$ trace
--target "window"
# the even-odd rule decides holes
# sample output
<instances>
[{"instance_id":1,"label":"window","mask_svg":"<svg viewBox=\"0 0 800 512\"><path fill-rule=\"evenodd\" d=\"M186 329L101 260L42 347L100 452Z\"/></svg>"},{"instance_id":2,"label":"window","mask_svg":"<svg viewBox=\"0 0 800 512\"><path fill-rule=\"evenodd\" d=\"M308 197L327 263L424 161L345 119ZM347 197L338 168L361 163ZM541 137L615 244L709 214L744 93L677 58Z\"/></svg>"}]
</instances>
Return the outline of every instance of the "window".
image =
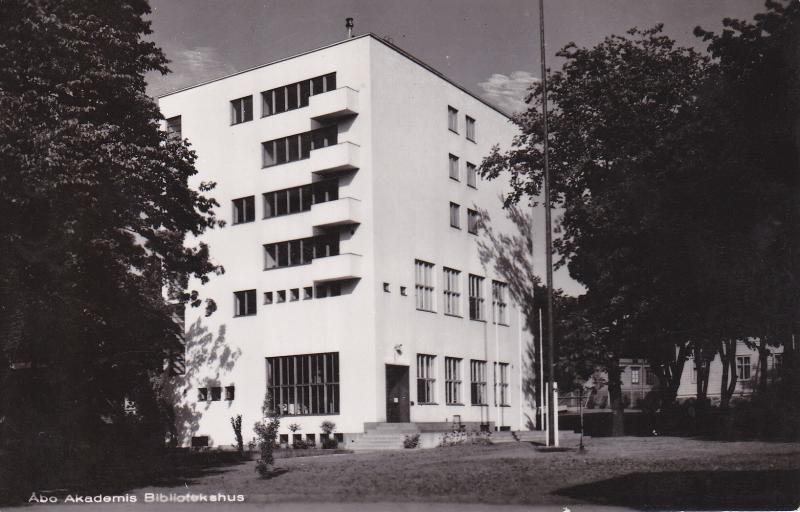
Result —
<instances>
[{"instance_id":1,"label":"window","mask_svg":"<svg viewBox=\"0 0 800 512\"><path fill-rule=\"evenodd\" d=\"M471 141L476 142L475 129L475 120L467 115L466 117L466 138Z\"/></svg>"},{"instance_id":2,"label":"window","mask_svg":"<svg viewBox=\"0 0 800 512\"><path fill-rule=\"evenodd\" d=\"M232 386L226 386L225 389L225 400L228 401L233 401L235 397L235 386L231 385Z\"/></svg>"},{"instance_id":3,"label":"window","mask_svg":"<svg viewBox=\"0 0 800 512\"><path fill-rule=\"evenodd\" d=\"M311 184L269 192L263 194L264 206L264 218L268 218L309 211L312 205L338 199L338 179L328 179Z\"/></svg>"},{"instance_id":4,"label":"window","mask_svg":"<svg viewBox=\"0 0 800 512\"><path fill-rule=\"evenodd\" d=\"M477 169L475 165L471 163L467 162L466 164L467 172L467 185L472 188L477 188Z\"/></svg>"},{"instance_id":5,"label":"window","mask_svg":"<svg viewBox=\"0 0 800 512\"><path fill-rule=\"evenodd\" d=\"M458 133L458 110L448 105L448 126L449 130L454 131L452 132Z\"/></svg>"},{"instance_id":6,"label":"window","mask_svg":"<svg viewBox=\"0 0 800 512\"><path fill-rule=\"evenodd\" d=\"M233 225L238 224L252 222L255 220L255 200L254 196L250 196L232 200L233 210Z\"/></svg>"},{"instance_id":7,"label":"window","mask_svg":"<svg viewBox=\"0 0 800 512\"><path fill-rule=\"evenodd\" d=\"M311 150L338 144L338 128L334 125L273 140L262 143L262 167L268 167L309 158Z\"/></svg>"},{"instance_id":8,"label":"window","mask_svg":"<svg viewBox=\"0 0 800 512\"><path fill-rule=\"evenodd\" d=\"M456 228L460 229L460 207L457 203L450 202L450 226Z\"/></svg>"},{"instance_id":9,"label":"window","mask_svg":"<svg viewBox=\"0 0 800 512\"><path fill-rule=\"evenodd\" d=\"M779 354L773 354L773 368L777 370L778 370L782 367L783 359L783 354L781 353Z\"/></svg>"},{"instance_id":10,"label":"window","mask_svg":"<svg viewBox=\"0 0 800 512\"><path fill-rule=\"evenodd\" d=\"M487 405L486 394L486 362L478 360L470 360L471 404L474 405Z\"/></svg>"},{"instance_id":11,"label":"window","mask_svg":"<svg viewBox=\"0 0 800 512\"><path fill-rule=\"evenodd\" d=\"M405 286L400 286L400 293L402 296L406 296L407 295L406 288Z\"/></svg>"},{"instance_id":12,"label":"window","mask_svg":"<svg viewBox=\"0 0 800 512\"><path fill-rule=\"evenodd\" d=\"M264 245L265 263L265 270L309 264L313 259L337 255L339 254L339 241L338 234L322 235L314 237L274 243Z\"/></svg>"},{"instance_id":13,"label":"window","mask_svg":"<svg viewBox=\"0 0 800 512\"><path fill-rule=\"evenodd\" d=\"M495 405L508 406L508 371L509 363L494 363L494 383L495 387L494 394L494 399Z\"/></svg>"},{"instance_id":14,"label":"window","mask_svg":"<svg viewBox=\"0 0 800 512\"><path fill-rule=\"evenodd\" d=\"M631 384L640 384L640 367L636 366L632 367L631 368Z\"/></svg>"},{"instance_id":15,"label":"window","mask_svg":"<svg viewBox=\"0 0 800 512\"><path fill-rule=\"evenodd\" d=\"M484 311L484 303L483 290L482 290L484 278L471 274L468 276L469 288L469 318L472 320L485 320Z\"/></svg>"},{"instance_id":16,"label":"window","mask_svg":"<svg viewBox=\"0 0 800 512\"><path fill-rule=\"evenodd\" d=\"M204 387L198 389L198 401L208 401L208 397L209 397L208 393L208 389Z\"/></svg>"},{"instance_id":17,"label":"window","mask_svg":"<svg viewBox=\"0 0 800 512\"><path fill-rule=\"evenodd\" d=\"M339 414L339 355L337 351L330 353L298 355L267 358L267 388L269 399L268 407L272 411L287 415Z\"/></svg>"},{"instance_id":18,"label":"window","mask_svg":"<svg viewBox=\"0 0 800 512\"><path fill-rule=\"evenodd\" d=\"M247 96L231 101L231 124L234 125L253 120L253 105L252 96Z\"/></svg>"},{"instance_id":19,"label":"window","mask_svg":"<svg viewBox=\"0 0 800 512\"><path fill-rule=\"evenodd\" d=\"M315 292L315 296L318 298L335 297L341 295L341 282L330 282L328 283L323 283L317 286Z\"/></svg>"},{"instance_id":20,"label":"window","mask_svg":"<svg viewBox=\"0 0 800 512\"><path fill-rule=\"evenodd\" d=\"M269 291L271 292L264 292L264 303L265 305L269 305L273 303L273 292Z\"/></svg>"},{"instance_id":21,"label":"window","mask_svg":"<svg viewBox=\"0 0 800 512\"><path fill-rule=\"evenodd\" d=\"M277 292L277 303L285 303L286 301L286 292L285 290L281 290Z\"/></svg>"},{"instance_id":22,"label":"window","mask_svg":"<svg viewBox=\"0 0 800 512\"><path fill-rule=\"evenodd\" d=\"M446 357L445 362L446 403L449 405L456 405L461 404L461 398L460 393L462 381L461 380L461 358Z\"/></svg>"},{"instance_id":23,"label":"window","mask_svg":"<svg viewBox=\"0 0 800 512\"><path fill-rule=\"evenodd\" d=\"M505 283L492 280L492 287L493 313L493 322L499 324L504 325L508 325L507 310L507 291L508 285Z\"/></svg>"},{"instance_id":24,"label":"window","mask_svg":"<svg viewBox=\"0 0 800 512\"><path fill-rule=\"evenodd\" d=\"M174 116L166 120L166 132L169 138L182 139L182 123L181 116Z\"/></svg>"},{"instance_id":25,"label":"window","mask_svg":"<svg viewBox=\"0 0 800 512\"><path fill-rule=\"evenodd\" d=\"M305 80L266 91L261 93L262 101L262 117L276 114L291 110L308 106L309 102L309 97L318 94L332 90L336 88L336 73L330 73L330 74Z\"/></svg>"},{"instance_id":26,"label":"window","mask_svg":"<svg viewBox=\"0 0 800 512\"><path fill-rule=\"evenodd\" d=\"M459 305L460 301L460 289L459 285L460 271L444 267L443 270L444 307L444 313L448 315L459 316L460 314L460 309Z\"/></svg>"},{"instance_id":27,"label":"window","mask_svg":"<svg viewBox=\"0 0 800 512\"><path fill-rule=\"evenodd\" d=\"M426 311L434 311L434 298L433 271L434 265L420 260L415 260L415 278L416 300L416 309Z\"/></svg>"},{"instance_id":28,"label":"window","mask_svg":"<svg viewBox=\"0 0 800 512\"><path fill-rule=\"evenodd\" d=\"M657 384L657 380L654 372L650 368L646 368L645 371L645 384L649 386L654 386Z\"/></svg>"},{"instance_id":29,"label":"window","mask_svg":"<svg viewBox=\"0 0 800 512\"><path fill-rule=\"evenodd\" d=\"M421 404L435 404L435 356L422 354L417 354L417 401Z\"/></svg>"},{"instance_id":30,"label":"window","mask_svg":"<svg viewBox=\"0 0 800 512\"><path fill-rule=\"evenodd\" d=\"M749 380L751 376L751 363L750 356L736 356L736 364L737 380Z\"/></svg>"},{"instance_id":31,"label":"window","mask_svg":"<svg viewBox=\"0 0 800 512\"><path fill-rule=\"evenodd\" d=\"M214 387L210 388L211 392L210 399L212 401L219 401L221 400L222 392L222 388L220 387Z\"/></svg>"},{"instance_id":32,"label":"window","mask_svg":"<svg viewBox=\"0 0 800 512\"><path fill-rule=\"evenodd\" d=\"M256 314L256 289L248 290L234 292L235 306L234 316L248 316Z\"/></svg>"},{"instance_id":33,"label":"window","mask_svg":"<svg viewBox=\"0 0 800 512\"><path fill-rule=\"evenodd\" d=\"M299 290L300 289L296 288L295 289L291 289L289 290L290 294L290 301L298 301L300 300L299 295Z\"/></svg>"},{"instance_id":34,"label":"window","mask_svg":"<svg viewBox=\"0 0 800 512\"><path fill-rule=\"evenodd\" d=\"M313 298L313 287L309 286L303 288L303 300L309 300Z\"/></svg>"},{"instance_id":35,"label":"window","mask_svg":"<svg viewBox=\"0 0 800 512\"><path fill-rule=\"evenodd\" d=\"M468 220L468 232L471 234L478 234L479 214L477 211L470 209L467 210L468 216L467 214Z\"/></svg>"},{"instance_id":36,"label":"window","mask_svg":"<svg viewBox=\"0 0 800 512\"><path fill-rule=\"evenodd\" d=\"M459 175L459 158L449 153L449 174L450 178L459 181L460 176Z\"/></svg>"}]
</instances>

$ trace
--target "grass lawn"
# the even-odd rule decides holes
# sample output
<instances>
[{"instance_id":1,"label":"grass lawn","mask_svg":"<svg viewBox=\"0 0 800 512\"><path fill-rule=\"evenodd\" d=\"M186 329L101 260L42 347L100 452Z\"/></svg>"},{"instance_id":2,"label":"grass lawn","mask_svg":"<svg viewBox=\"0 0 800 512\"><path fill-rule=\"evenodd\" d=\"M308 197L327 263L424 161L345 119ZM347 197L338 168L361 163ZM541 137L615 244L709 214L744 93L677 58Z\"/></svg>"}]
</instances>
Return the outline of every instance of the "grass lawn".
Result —
<instances>
[{"instance_id":1,"label":"grass lawn","mask_svg":"<svg viewBox=\"0 0 800 512\"><path fill-rule=\"evenodd\" d=\"M513 443L488 446L459 446L426 450L327 455L279 459L274 477L259 479L252 461L209 470L168 486L137 488L131 492L141 495L146 492L241 493L252 503L293 502L362 502L383 501L502 503L547 505L596 504L661 509L795 509L800 503L800 444L788 443L706 441L672 437L592 438L584 455L577 452L541 453L531 444Z\"/></svg>"}]
</instances>

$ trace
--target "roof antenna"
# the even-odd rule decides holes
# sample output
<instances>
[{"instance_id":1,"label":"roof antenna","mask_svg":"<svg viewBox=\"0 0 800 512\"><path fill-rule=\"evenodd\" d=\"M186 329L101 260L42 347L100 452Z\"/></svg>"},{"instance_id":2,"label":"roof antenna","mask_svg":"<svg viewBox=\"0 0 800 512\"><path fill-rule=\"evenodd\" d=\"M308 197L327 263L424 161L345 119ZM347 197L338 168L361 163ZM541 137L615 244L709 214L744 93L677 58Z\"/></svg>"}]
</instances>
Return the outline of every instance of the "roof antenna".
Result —
<instances>
[{"instance_id":1,"label":"roof antenna","mask_svg":"<svg viewBox=\"0 0 800 512\"><path fill-rule=\"evenodd\" d=\"M352 38L353 36L354 20L352 17L348 17L347 19L346 17L346 26L348 37L348 38Z\"/></svg>"}]
</instances>

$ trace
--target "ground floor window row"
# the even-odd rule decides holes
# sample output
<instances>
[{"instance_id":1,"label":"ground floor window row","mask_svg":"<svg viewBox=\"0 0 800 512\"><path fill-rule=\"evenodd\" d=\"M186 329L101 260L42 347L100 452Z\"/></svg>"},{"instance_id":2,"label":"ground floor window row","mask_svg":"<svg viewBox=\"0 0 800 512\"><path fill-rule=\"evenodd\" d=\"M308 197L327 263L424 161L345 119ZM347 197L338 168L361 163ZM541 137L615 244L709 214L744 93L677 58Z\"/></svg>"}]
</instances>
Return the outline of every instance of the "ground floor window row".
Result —
<instances>
[{"instance_id":1,"label":"ground floor window row","mask_svg":"<svg viewBox=\"0 0 800 512\"><path fill-rule=\"evenodd\" d=\"M202 387L198 388L198 401L201 402L221 401L224 389L224 401L233 401L235 397L235 386L233 385L223 387L219 386L209 387Z\"/></svg>"},{"instance_id":2,"label":"ground floor window row","mask_svg":"<svg viewBox=\"0 0 800 512\"><path fill-rule=\"evenodd\" d=\"M303 433L293 433L290 440L290 434L279 434L279 444L293 444L303 440L307 445L314 446L317 442L317 434L313 433L301 434ZM340 444L344 443L344 433L331 433L333 434L319 433L319 440L325 440L329 438L333 438Z\"/></svg>"},{"instance_id":3,"label":"ground floor window row","mask_svg":"<svg viewBox=\"0 0 800 512\"><path fill-rule=\"evenodd\" d=\"M341 296L352 292L355 285L355 280L339 280L321 283L311 286L307 286L282 290L268 291L263 292L263 305L268 305L307 300ZM257 294L257 289L234 291L234 316L252 316L257 314L256 300Z\"/></svg>"},{"instance_id":4,"label":"ground floor window row","mask_svg":"<svg viewBox=\"0 0 800 512\"><path fill-rule=\"evenodd\" d=\"M417 403L424 405L437 405L436 392L437 369L436 356L428 354L417 354L416 362L417 390ZM463 405L462 390L463 385L462 370L463 358L445 356L444 361L444 382L445 404L450 405ZM471 405L489 405L487 390L487 362L482 360L469 359L469 399ZM493 366L493 405L509 406L509 363L495 362Z\"/></svg>"},{"instance_id":5,"label":"ground floor window row","mask_svg":"<svg viewBox=\"0 0 800 512\"><path fill-rule=\"evenodd\" d=\"M338 414L340 410L339 369L339 352L270 357L266 361L268 408L272 411L285 416L318 415Z\"/></svg>"}]
</instances>

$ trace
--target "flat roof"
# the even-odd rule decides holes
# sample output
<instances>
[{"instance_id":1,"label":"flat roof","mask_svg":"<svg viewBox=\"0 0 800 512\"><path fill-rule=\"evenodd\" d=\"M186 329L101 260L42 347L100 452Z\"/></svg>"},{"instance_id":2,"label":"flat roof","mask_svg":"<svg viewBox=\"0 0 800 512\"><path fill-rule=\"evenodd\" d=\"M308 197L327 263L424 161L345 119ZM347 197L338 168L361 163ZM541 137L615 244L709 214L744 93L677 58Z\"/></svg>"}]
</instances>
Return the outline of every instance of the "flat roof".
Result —
<instances>
[{"instance_id":1,"label":"flat roof","mask_svg":"<svg viewBox=\"0 0 800 512\"><path fill-rule=\"evenodd\" d=\"M280 59L216 78L185 87L157 96L159 99L191 89L219 81L255 70L319 51L352 41L366 37L370 37L388 47L429 71L500 114L509 119L512 117L509 114L491 103L476 95L461 85L452 80L436 69L394 44L372 33L367 33L328 45Z\"/></svg>"}]
</instances>

